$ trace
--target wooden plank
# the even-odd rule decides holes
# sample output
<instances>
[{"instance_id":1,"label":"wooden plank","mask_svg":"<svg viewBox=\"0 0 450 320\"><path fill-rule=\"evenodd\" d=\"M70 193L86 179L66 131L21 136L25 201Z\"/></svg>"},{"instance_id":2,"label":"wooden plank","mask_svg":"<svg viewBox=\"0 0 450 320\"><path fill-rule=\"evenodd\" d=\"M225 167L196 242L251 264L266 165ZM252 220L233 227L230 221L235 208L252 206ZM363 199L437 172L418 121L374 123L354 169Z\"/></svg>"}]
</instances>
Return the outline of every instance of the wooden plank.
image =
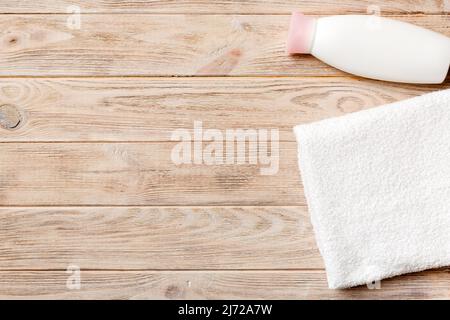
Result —
<instances>
[{"instance_id":1,"label":"wooden plank","mask_svg":"<svg viewBox=\"0 0 450 320\"><path fill-rule=\"evenodd\" d=\"M190 269L270 269L323 268L322 260L317 250L306 207L144 207L108 208L77 207L73 208L0 208L0 270L11 269L64 269L73 264L85 269L167 269L171 270Z\"/></svg>"},{"instance_id":2,"label":"wooden plank","mask_svg":"<svg viewBox=\"0 0 450 320\"><path fill-rule=\"evenodd\" d=\"M361 13L371 12L375 6L379 7L383 14L394 13L441 13L450 11L447 0L442 1L434 0L399 0L395 1L375 0L329 0L325 2L318 0L305 0L300 2L296 0L280 0L276 1L266 0L223 0L219 1L201 0L188 0L166 1L153 0L141 1L137 0L133 1L114 0L104 1L80 0L37 0L31 1L3 0L0 4L0 13L65 13L68 7L75 5L80 7L82 12L89 13L187 13L195 14L202 13L245 13L249 14L288 13L294 10L300 10L305 13L338 14Z\"/></svg>"},{"instance_id":3,"label":"wooden plank","mask_svg":"<svg viewBox=\"0 0 450 320\"><path fill-rule=\"evenodd\" d=\"M169 141L174 130L182 128L193 130L194 121L202 121L204 128L223 130L241 128L266 129L278 129L282 141L296 141L291 128L295 125L320 120L409 98L425 93L450 87L450 83L439 86L402 85L376 81L341 78L220 78L202 78L61 78L33 79L11 78L0 79L0 142L27 141L39 142L56 141Z\"/></svg>"},{"instance_id":4,"label":"wooden plank","mask_svg":"<svg viewBox=\"0 0 450 320\"><path fill-rule=\"evenodd\" d=\"M252 75L315 76L335 76L344 74L308 55L292 57L286 54L285 49L289 19L288 15L144 15L129 14L119 15L86 14L81 17L81 29L69 29L66 15L0 15L0 58L2 62L0 68L0 76L170 76L219 75L248 76ZM419 15L415 16L398 16L397 18L450 35L449 17L445 15Z\"/></svg>"},{"instance_id":5,"label":"wooden plank","mask_svg":"<svg viewBox=\"0 0 450 320\"><path fill-rule=\"evenodd\" d=\"M186 164L176 165L171 158L172 151L177 142L165 143L8 143L0 145L0 206L63 205L149 205L153 206L172 205L305 205L297 167L297 147L295 142L283 142L279 144L279 159L275 150L270 163L266 165L258 160L258 164L248 164L248 151L246 163L241 165L233 164L214 165L196 164ZM272 167L279 170L275 175L263 175L261 169Z\"/></svg>"},{"instance_id":6,"label":"wooden plank","mask_svg":"<svg viewBox=\"0 0 450 320\"><path fill-rule=\"evenodd\" d=\"M345 290L328 290L324 271L199 271L195 272L133 271L81 271L81 286L79 290L67 288L67 280L72 275L62 271L16 271L0 272L0 299L169 299L422 299L450 299L450 271L442 269L438 271L431 271L401 276L382 281L378 289L370 289L366 286Z\"/></svg>"}]
</instances>

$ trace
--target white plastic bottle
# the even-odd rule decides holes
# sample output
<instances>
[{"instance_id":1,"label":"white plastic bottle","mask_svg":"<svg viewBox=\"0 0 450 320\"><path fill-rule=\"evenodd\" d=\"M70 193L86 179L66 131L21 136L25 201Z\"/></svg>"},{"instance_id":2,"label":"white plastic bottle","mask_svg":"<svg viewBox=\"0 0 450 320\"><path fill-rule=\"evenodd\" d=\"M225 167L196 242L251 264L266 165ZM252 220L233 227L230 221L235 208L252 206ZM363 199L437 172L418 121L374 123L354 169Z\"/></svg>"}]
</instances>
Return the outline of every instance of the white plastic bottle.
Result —
<instances>
[{"instance_id":1,"label":"white plastic bottle","mask_svg":"<svg viewBox=\"0 0 450 320\"><path fill-rule=\"evenodd\" d=\"M408 23L381 17L365 15L348 15L324 17L317 19L305 16L300 13L293 13L288 38L288 50L289 54L304 53L309 53L328 64L334 67L359 76L381 80L409 83L442 83L445 79L449 69L450 61L450 38L438 33Z\"/></svg>"}]
</instances>

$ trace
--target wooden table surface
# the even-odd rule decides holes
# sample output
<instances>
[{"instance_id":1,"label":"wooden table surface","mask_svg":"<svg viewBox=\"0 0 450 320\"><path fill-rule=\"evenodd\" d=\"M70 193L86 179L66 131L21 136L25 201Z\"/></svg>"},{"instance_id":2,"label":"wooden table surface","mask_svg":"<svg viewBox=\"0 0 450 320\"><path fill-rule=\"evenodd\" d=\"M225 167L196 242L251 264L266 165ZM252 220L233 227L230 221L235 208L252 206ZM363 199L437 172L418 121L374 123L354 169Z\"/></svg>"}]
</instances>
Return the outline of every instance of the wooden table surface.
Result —
<instances>
[{"instance_id":1,"label":"wooden table surface","mask_svg":"<svg viewBox=\"0 0 450 320\"><path fill-rule=\"evenodd\" d=\"M441 85L411 85L387 83L349 76L309 56L291 57L285 54L285 42L290 12L297 9L311 15L325 15L374 12L429 28L450 36L450 0L430 0L368 1L346 0L260 0L98 1L76 0L1 0L0 9L0 298L121 298L182 299L212 298L255 299L317 299L450 298L450 270L442 269L401 276L381 282L381 288L371 290L364 286L348 290L328 290L323 263L316 247L296 162L296 145L291 126L356 111L450 87L450 79ZM171 133L178 128L192 129L194 120L201 120L206 128L278 128L280 133L280 168L277 175L261 176L258 165L176 165L171 160ZM70 5L79 6L82 12L80 29L69 27L67 10ZM68 288L69 265L81 268L81 289Z\"/></svg>"}]
</instances>

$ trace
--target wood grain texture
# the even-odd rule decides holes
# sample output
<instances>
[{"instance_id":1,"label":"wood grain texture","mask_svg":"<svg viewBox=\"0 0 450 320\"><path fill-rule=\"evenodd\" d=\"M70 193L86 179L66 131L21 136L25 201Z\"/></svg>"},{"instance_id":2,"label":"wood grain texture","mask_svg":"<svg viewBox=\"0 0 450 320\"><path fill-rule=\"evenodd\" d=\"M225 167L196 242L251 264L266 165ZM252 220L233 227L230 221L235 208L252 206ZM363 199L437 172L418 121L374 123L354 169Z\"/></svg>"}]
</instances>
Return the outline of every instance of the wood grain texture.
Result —
<instances>
[{"instance_id":1,"label":"wood grain texture","mask_svg":"<svg viewBox=\"0 0 450 320\"><path fill-rule=\"evenodd\" d=\"M329 0L325 2L318 0L279 0L275 1L267 0L181 0L174 1L144 0L125 1L121 0L96 1L88 0L36 0L32 1L3 0L0 4L0 13L65 13L68 7L74 5L79 6L83 12L88 13L186 13L194 14L201 13L217 14L230 13L266 14L271 13L282 13L287 14L294 10L299 10L305 13L339 14L360 13L366 13L369 6L378 6L383 14L394 13L425 13L430 14L448 12L450 7L447 0L399 0L395 1L375 0Z\"/></svg>"},{"instance_id":2,"label":"wood grain texture","mask_svg":"<svg viewBox=\"0 0 450 320\"><path fill-rule=\"evenodd\" d=\"M317 250L306 207L167 207L85 208L0 208L1 239L0 244L0 270L11 269L31 269L36 270L59 269L63 270L73 263L83 269L160 269L172 270L189 269L275 269L323 268L322 260Z\"/></svg>"},{"instance_id":3,"label":"wood grain texture","mask_svg":"<svg viewBox=\"0 0 450 320\"><path fill-rule=\"evenodd\" d=\"M212 75L223 76L227 75L240 76L260 75L285 76L342 76L344 73L326 65L309 55L297 56L293 57L286 54L285 49L289 19L288 15L148 15L124 14L116 15L82 15L81 30L73 30L67 27L67 17L63 15L0 15L0 58L2 62L0 66L0 76L175 76ZM450 35L449 17L445 15L413 15L395 17L449 35Z\"/></svg>"},{"instance_id":4,"label":"wood grain texture","mask_svg":"<svg viewBox=\"0 0 450 320\"><path fill-rule=\"evenodd\" d=\"M299 179L297 167L297 147L295 142L279 143L279 172L274 175L261 175L260 169L269 165L250 164L236 165L219 165L191 164L175 165L171 160L171 152L176 143L48 143L2 144L0 155L0 206L63 205L222 205L304 205L305 201Z\"/></svg>"},{"instance_id":5,"label":"wood grain texture","mask_svg":"<svg viewBox=\"0 0 450 320\"><path fill-rule=\"evenodd\" d=\"M284 51L290 12L295 9L311 15L380 13L450 35L450 1L446 0L329 0L276 0L190 0L170 1L148 0L70 0L2 0L0 4L0 201L0 298L130 299L450 299L450 271L443 269L406 275L383 281L379 290L368 290L365 286L349 290L328 290L322 260L316 247L297 167L297 149L291 126L369 108L450 87L450 78L441 86L421 86L386 83L353 77L332 68L310 56L288 56ZM279 172L271 176L261 176L261 165L175 165L170 158L175 142L169 142L171 133L179 128L192 129L194 120L209 128L222 130L235 128L266 129L279 128L281 141ZM69 290L66 286L69 264L81 267L81 290ZM74 5L81 8L81 30L69 29L67 9Z\"/></svg>"},{"instance_id":6,"label":"wood grain texture","mask_svg":"<svg viewBox=\"0 0 450 320\"><path fill-rule=\"evenodd\" d=\"M173 131L182 128L193 130L194 121L202 121L205 129L278 129L281 141L296 141L291 128L296 125L341 115L409 98L432 91L450 87L450 83L438 86L405 85L348 78L229 78L92 78L87 79L71 78L26 79L8 78L0 80L0 142L27 141L39 142L56 141L169 141Z\"/></svg>"},{"instance_id":7,"label":"wood grain texture","mask_svg":"<svg viewBox=\"0 0 450 320\"><path fill-rule=\"evenodd\" d=\"M328 290L324 271L242 271L238 272L230 271L159 272L153 271L81 271L81 290L70 290L65 286L69 275L64 271L46 271L42 272L28 271L16 272L18 271L0 272L0 298L31 299L182 299L450 299L450 271L443 269L439 271L430 271L402 276L382 281L380 289L368 289L366 285L348 290Z\"/></svg>"}]
</instances>

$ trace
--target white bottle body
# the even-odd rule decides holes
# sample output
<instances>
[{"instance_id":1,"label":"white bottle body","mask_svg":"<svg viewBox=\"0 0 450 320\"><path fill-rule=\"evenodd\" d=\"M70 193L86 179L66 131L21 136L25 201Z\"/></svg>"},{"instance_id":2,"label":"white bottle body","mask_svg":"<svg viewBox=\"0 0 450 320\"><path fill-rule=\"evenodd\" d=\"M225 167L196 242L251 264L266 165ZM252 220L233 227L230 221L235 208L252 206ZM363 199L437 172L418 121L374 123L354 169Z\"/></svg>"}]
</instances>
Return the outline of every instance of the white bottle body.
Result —
<instances>
[{"instance_id":1,"label":"white bottle body","mask_svg":"<svg viewBox=\"0 0 450 320\"><path fill-rule=\"evenodd\" d=\"M450 38L438 33L408 23L376 16L351 15L326 17L317 19L311 50L314 56L334 67L350 73L369 78L389 81L411 83L441 83L445 80L450 64Z\"/></svg>"}]
</instances>

